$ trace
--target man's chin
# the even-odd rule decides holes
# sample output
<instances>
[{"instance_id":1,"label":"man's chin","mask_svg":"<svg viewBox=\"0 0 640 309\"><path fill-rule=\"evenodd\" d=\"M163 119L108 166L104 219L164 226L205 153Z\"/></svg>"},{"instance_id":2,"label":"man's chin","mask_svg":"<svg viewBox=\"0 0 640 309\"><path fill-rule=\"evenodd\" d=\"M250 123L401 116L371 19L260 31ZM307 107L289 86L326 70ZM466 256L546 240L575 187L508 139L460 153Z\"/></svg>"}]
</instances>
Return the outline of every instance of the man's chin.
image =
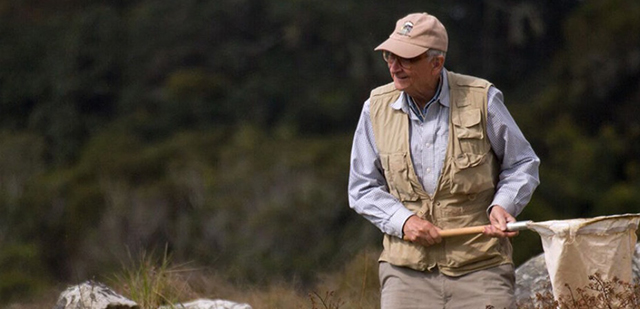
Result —
<instances>
[{"instance_id":1,"label":"man's chin","mask_svg":"<svg viewBox=\"0 0 640 309\"><path fill-rule=\"evenodd\" d=\"M397 79L394 79L394 85L397 90L401 91L405 90L408 86L408 84L404 80L395 78Z\"/></svg>"}]
</instances>

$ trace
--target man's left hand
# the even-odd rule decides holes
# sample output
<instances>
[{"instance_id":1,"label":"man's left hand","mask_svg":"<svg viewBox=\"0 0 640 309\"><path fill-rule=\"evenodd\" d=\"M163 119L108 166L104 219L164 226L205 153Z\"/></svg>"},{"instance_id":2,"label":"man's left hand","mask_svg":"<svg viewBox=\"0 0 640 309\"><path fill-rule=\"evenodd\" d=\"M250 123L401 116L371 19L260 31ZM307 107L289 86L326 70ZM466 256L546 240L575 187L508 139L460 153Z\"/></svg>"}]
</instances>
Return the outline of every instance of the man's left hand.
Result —
<instances>
[{"instance_id":1,"label":"man's left hand","mask_svg":"<svg viewBox=\"0 0 640 309\"><path fill-rule=\"evenodd\" d=\"M486 226L483 233L488 236L495 237L515 237L520 233L517 231L507 231L507 223L516 222L516 219L511 215L502 207L498 205L494 205L491 209L489 217L491 224Z\"/></svg>"}]
</instances>

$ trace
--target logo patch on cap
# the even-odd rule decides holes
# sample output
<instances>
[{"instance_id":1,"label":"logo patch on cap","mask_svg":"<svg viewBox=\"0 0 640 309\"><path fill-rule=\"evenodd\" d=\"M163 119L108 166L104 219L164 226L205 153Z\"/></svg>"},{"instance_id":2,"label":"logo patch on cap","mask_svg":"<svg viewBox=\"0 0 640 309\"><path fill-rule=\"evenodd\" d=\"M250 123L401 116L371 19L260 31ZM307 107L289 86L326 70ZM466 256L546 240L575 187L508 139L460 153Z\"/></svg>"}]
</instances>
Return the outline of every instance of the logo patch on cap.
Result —
<instances>
[{"instance_id":1,"label":"logo patch on cap","mask_svg":"<svg viewBox=\"0 0 640 309\"><path fill-rule=\"evenodd\" d=\"M411 22L409 21L405 23L402 28L398 33L398 34L406 36L412 31L414 24Z\"/></svg>"}]
</instances>

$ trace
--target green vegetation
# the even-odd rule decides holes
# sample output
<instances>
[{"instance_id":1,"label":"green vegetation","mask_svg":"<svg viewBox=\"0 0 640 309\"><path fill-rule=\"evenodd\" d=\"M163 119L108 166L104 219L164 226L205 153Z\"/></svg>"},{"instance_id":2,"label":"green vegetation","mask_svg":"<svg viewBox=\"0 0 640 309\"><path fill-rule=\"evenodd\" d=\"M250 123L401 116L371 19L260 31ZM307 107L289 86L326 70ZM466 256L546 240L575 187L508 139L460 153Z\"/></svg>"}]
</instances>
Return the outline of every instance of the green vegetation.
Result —
<instances>
[{"instance_id":1,"label":"green vegetation","mask_svg":"<svg viewBox=\"0 0 640 309\"><path fill-rule=\"evenodd\" d=\"M231 283L288 292L289 283L304 292L324 282L318 275L339 270L366 248L379 248L381 234L348 207L346 192L352 131L370 89L389 80L385 65L372 49L387 36L396 19L411 11L426 11L439 16L448 27L451 43L446 65L450 70L486 77L504 92L506 103L541 158L541 186L521 218L536 221L635 212L640 195L640 104L640 4L633 0L555 1L465 1L461 2L405 1L399 4L353 0L336 3L307 0L133 1L34 1L2 0L0 4L0 271L0 303L29 299L52 287L117 272L131 252L144 252L167 245L167 252L179 266L186 261L214 270ZM354 299L374 299L363 285L376 285L375 269L370 278L359 279L358 288L333 285L316 289L315 297L334 303ZM514 240L516 262L520 263L542 250L537 234L524 232ZM375 262L375 253L366 258Z\"/></svg>"},{"instance_id":2,"label":"green vegetation","mask_svg":"<svg viewBox=\"0 0 640 309\"><path fill-rule=\"evenodd\" d=\"M190 290L188 284L178 274L189 271L183 267L172 265L170 257L165 247L165 252L159 260L151 254L143 253L137 262L131 256L130 265L124 265L122 272L115 275L114 280L129 298L133 300L142 308L157 308L163 305L173 305L179 302L181 297L187 296Z\"/></svg>"}]
</instances>

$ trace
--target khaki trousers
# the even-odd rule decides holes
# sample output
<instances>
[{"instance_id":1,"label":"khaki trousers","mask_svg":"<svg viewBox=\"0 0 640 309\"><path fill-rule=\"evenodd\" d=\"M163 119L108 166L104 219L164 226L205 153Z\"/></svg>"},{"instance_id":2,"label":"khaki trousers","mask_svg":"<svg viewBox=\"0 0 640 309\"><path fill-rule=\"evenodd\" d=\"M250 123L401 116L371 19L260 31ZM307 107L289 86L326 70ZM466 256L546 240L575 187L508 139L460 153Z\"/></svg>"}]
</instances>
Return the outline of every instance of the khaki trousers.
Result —
<instances>
[{"instance_id":1,"label":"khaki trousers","mask_svg":"<svg viewBox=\"0 0 640 309\"><path fill-rule=\"evenodd\" d=\"M497 309L508 308L506 309L516 308L514 293L515 288L515 274L513 265L508 264L478 271L458 277L452 277L441 274L438 270L421 272L407 268L394 266L382 261L379 265L379 274L381 286L381 309L438 309L479 308L484 309L490 305Z\"/></svg>"}]
</instances>

